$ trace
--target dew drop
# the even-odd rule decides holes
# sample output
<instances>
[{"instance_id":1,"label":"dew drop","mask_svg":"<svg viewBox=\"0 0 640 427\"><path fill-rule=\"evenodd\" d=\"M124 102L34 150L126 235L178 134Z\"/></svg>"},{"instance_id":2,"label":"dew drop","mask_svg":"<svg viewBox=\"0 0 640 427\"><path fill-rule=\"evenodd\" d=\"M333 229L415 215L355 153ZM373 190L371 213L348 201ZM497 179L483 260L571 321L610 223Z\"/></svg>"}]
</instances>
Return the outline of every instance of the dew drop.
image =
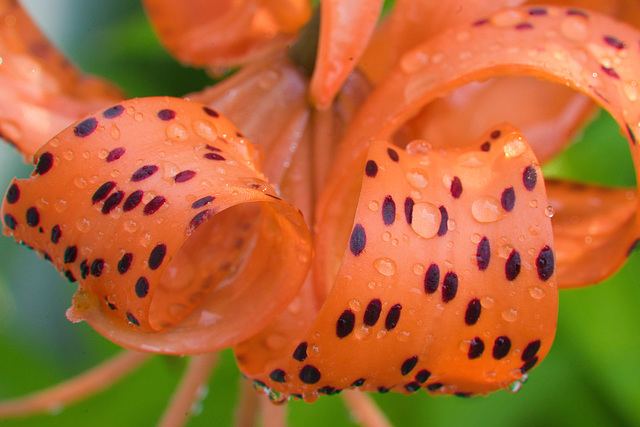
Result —
<instances>
[{"instance_id":1,"label":"dew drop","mask_svg":"<svg viewBox=\"0 0 640 427\"><path fill-rule=\"evenodd\" d=\"M428 63L429 59L428 55L421 51L418 50L413 52L403 55L400 61L400 66L402 70L406 73L410 74L415 72L419 70L424 67Z\"/></svg>"},{"instance_id":2,"label":"dew drop","mask_svg":"<svg viewBox=\"0 0 640 427\"><path fill-rule=\"evenodd\" d=\"M431 144L424 140L415 140L406 145L406 151L409 155L418 156L423 156L427 154L432 148Z\"/></svg>"},{"instance_id":3,"label":"dew drop","mask_svg":"<svg viewBox=\"0 0 640 427\"><path fill-rule=\"evenodd\" d=\"M354 329L354 333L357 339L362 340L366 340L372 337L371 329L365 326L361 326L361 327Z\"/></svg>"},{"instance_id":4,"label":"dew drop","mask_svg":"<svg viewBox=\"0 0 640 427\"><path fill-rule=\"evenodd\" d=\"M379 202L378 202L374 200L369 203L369 209L374 212L376 212L378 211L380 206Z\"/></svg>"},{"instance_id":5,"label":"dew drop","mask_svg":"<svg viewBox=\"0 0 640 427\"><path fill-rule=\"evenodd\" d=\"M560 27L560 31L563 36L568 40L578 42L584 41L588 38L589 34L589 26L588 22L586 18L580 15L571 15L563 20Z\"/></svg>"},{"instance_id":6,"label":"dew drop","mask_svg":"<svg viewBox=\"0 0 640 427\"><path fill-rule=\"evenodd\" d=\"M217 129L211 121L207 120L196 120L193 124L193 128L195 133L202 138L207 141L213 142L217 139L218 135Z\"/></svg>"},{"instance_id":7,"label":"dew drop","mask_svg":"<svg viewBox=\"0 0 640 427\"><path fill-rule=\"evenodd\" d=\"M85 233L89 231L90 227L90 222L89 220L85 218L81 218L76 221L76 228L81 232Z\"/></svg>"},{"instance_id":8,"label":"dew drop","mask_svg":"<svg viewBox=\"0 0 640 427\"><path fill-rule=\"evenodd\" d=\"M140 112L138 112L134 114L134 119L139 122L143 120L143 114Z\"/></svg>"},{"instance_id":9,"label":"dew drop","mask_svg":"<svg viewBox=\"0 0 640 427\"><path fill-rule=\"evenodd\" d=\"M392 259L388 258L379 258L374 261L374 268L381 274L385 276L392 276L396 274L397 268L395 263Z\"/></svg>"},{"instance_id":10,"label":"dew drop","mask_svg":"<svg viewBox=\"0 0 640 427\"><path fill-rule=\"evenodd\" d=\"M355 299L349 301L349 305L352 310L357 312L358 311L361 309L361 304L359 300Z\"/></svg>"},{"instance_id":11,"label":"dew drop","mask_svg":"<svg viewBox=\"0 0 640 427\"><path fill-rule=\"evenodd\" d=\"M83 176L76 176L73 181L75 186L80 189L86 188L88 184L87 183Z\"/></svg>"},{"instance_id":12,"label":"dew drop","mask_svg":"<svg viewBox=\"0 0 640 427\"><path fill-rule=\"evenodd\" d=\"M481 223L489 223L501 220L505 215L500 202L498 199L492 196L485 196L474 201L471 208L472 214L475 220Z\"/></svg>"},{"instance_id":13,"label":"dew drop","mask_svg":"<svg viewBox=\"0 0 640 427\"><path fill-rule=\"evenodd\" d=\"M387 231L385 231L382 235L382 240L388 242L391 240L392 236L391 232Z\"/></svg>"},{"instance_id":14,"label":"dew drop","mask_svg":"<svg viewBox=\"0 0 640 427\"><path fill-rule=\"evenodd\" d=\"M424 238L433 238L438 232L440 227L441 217L441 210L435 205L428 202L422 202L414 205L412 212L412 220L411 227L418 235Z\"/></svg>"},{"instance_id":15,"label":"dew drop","mask_svg":"<svg viewBox=\"0 0 640 427\"><path fill-rule=\"evenodd\" d=\"M172 123L167 127L165 132L168 138L174 141L185 141L188 137L188 132L185 126L181 124L177 123Z\"/></svg>"},{"instance_id":16,"label":"dew drop","mask_svg":"<svg viewBox=\"0 0 640 427\"><path fill-rule=\"evenodd\" d=\"M551 218L555 215L555 211L553 207L551 206L547 206L544 211L546 217Z\"/></svg>"},{"instance_id":17,"label":"dew drop","mask_svg":"<svg viewBox=\"0 0 640 427\"><path fill-rule=\"evenodd\" d=\"M126 231L130 233L137 231L138 227L137 223L135 221L131 220L124 222L123 226Z\"/></svg>"},{"instance_id":18,"label":"dew drop","mask_svg":"<svg viewBox=\"0 0 640 427\"><path fill-rule=\"evenodd\" d=\"M505 321L510 322L514 322L516 321L518 317L518 311L512 308L502 312L502 317Z\"/></svg>"},{"instance_id":19,"label":"dew drop","mask_svg":"<svg viewBox=\"0 0 640 427\"><path fill-rule=\"evenodd\" d=\"M525 153L527 148L525 143L521 136L513 135L506 143L503 147L503 150L507 158L513 158L518 157Z\"/></svg>"},{"instance_id":20,"label":"dew drop","mask_svg":"<svg viewBox=\"0 0 640 427\"><path fill-rule=\"evenodd\" d=\"M537 208L538 206L538 201L535 199L533 199L529 204L530 207L533 208Z\"/></svg>"},{"instance_id":21,"label":"dew drop","mask_svg":"<svg viewBox=\"0 0 640 427\"><path fill-rule=\"evenodd\" d=\"M545 295L545 290L536 286L530 286L528 289L531 296L535 299L542 299Z\"/></svg>"},{"instance_id":22,"label":"dew drop","mask_svg":"<svg viewBox=\"0 0 640 427\"><path fill-rule=\"evenodd\" d=\"M414 168L407 172L406 178L410 185L416 188L423 188L427 186L429 181L428 180L428 176L427 172L423 169L419 168Z\"/></svg>"},{"instance_id":23,"label":"dew drop","mask_svg":"<svg viewBox=\"0 0 640 427\"><path fill-rule=\"evenodd\" d=\"M114 124L115 125L112 125L110 133L113 139L118 140L120 139L120 131L118 127Z\"/></svg>"},{"instance_id":24,"label":"dew drop","mask_svg":"<svg viewBox=\"0 0 640 427\"><path fill-rule=\"evenodd\" d=\"M492 298L488 296L484 296L486 297L481 298L481 303L482 307L489 309L494 307L495 303L495 300Z\"/></svg>"},{"instance_id":25,"label":"dew drop","mask_svg":"<svg viewBox=\"0 0 640 427\"><path fill-rule=\"evenodd\" d=\"M629 83L624 83L622 86L623 91L625 95L629 101L634 102L638 100L639 96L639 91L637 87L637 81L633 81Z\"/></svg>"},{"instance_id":26,"label":"dew drop","mask_svg":"<svg viewBox=\"0 0 640 427\"><path fill-rule=\"evenodd\" d=\"M471 237L471 242L475 244L477 244L482 240L482 236L480 234L476 233L473 233Z\"/></svg>"},{"instance_id":27,"label":"dew drop","mask_svg":"<svg viewBox=\"0 0 640 427\"><path fill-rule=\"evenodd\" d=\"M414 273L415 274L420 276L425 274L426 269L424 265L419 263L415 263L417 264L414 264L413 269L412 269Z\"/></svg>"},{"instance_id":28,"label":"dew drop","mask_svg":"<svg viewBox=\"0 0 640 427\"><path fill-rule=\"evenodd\" d=\"M60 199L55 202L54 203L54 208L58 213L62 213L66 208L67 204L67 201L63 199Z\"/></svg>"}]
</instances>

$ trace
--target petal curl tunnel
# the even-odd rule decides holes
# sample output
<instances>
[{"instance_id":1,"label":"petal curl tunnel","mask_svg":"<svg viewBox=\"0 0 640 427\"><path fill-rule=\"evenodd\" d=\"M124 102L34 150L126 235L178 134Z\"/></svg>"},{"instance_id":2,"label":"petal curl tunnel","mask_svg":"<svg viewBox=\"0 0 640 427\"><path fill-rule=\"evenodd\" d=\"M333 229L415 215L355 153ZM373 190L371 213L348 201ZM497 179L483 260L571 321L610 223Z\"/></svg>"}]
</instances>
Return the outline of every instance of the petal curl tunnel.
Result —
<instances>
[{"instance_id":1,"label":"petal curl tunnel","mask_svg":"<svg viewBox=\"0 0 640 427\"><path fill-rule=\"evenodd\" d=\"M311 402L321 394L333 394L345 388L411 393L423 388L432 392L465 396L505 388L522 377L547 354L555 334L558 298L555 276L552 233L543 181L537 160L521 134L507 124L491 131L485 138L460 149L429 151L424 141L414 141L404 150L380 140L372 143L363 169L353 169L343 190L331 202L332 233L316 241L316 274L327 276L333 285L324 305L304 336L287 336L289 355L281 360L257 360L246 346L236 350L240 369L261 387L267 387L277 400L292 394ZM485 139L492 140L492 151L481 150Z\"/></svg>"},{"instance_id":2,"label":"petal curl tunnel","mask_svg":"<svg viewBox=\"0 0 640 427\"><path fill-rule=\"evenodd\" d=\"M323 217L330 208L332 193L341 186L348 166L358 159L371 141L390 138L398 133L406 122L417 115L425 105L467 83L503 75L527 75L563 84L589 96L612 115L629 141L637 175L640 170L636 136L640 130L640 108L637 89L640 55L637 50L638 30L598 13L565 8L529 6L504 10L470 24L449 29L405 54L396 69L379 85L359 111L338 150L327 191L321 196L317 213L322 228L326 230L328 225ZM565 236L571 235L567 222L559 221L554 229L557 234L556 243L558 258L566 261L558 281L561 287L581 286L596 283L611 275L623 264L640 233L637 206L638 198L616 197L628 207L616 211L616 215L601 214L582 219L585 244L577 245ZM559 200L556 209L559 219L565 216L561 209L576 203ZM558 191L557 196L563 199L567 193ZM589 236L589 229L597 230L595 236ZM603 195L596 188L594 194Z\"/></svg>"},{"instance_id":3,"label":"petal curl tunnel","mask_svg":"<svg viewBox=\"0 0 640 427\"><path fill-rule=\"evenodd\" d=\"M292 300L306 276L311 257L310 235L300 212L279 198L260 171L255 149L229 121L207 106L175 98L146 98L120 102L67 128L38 151L35 170L29 179L12 181L2 207L4 232L36 249L70 279L81 283L66 317L73 321L87 320L103 336L127 348L170 354L196 354L229 347L258 332Z\"/></svg>"}]
</instances>

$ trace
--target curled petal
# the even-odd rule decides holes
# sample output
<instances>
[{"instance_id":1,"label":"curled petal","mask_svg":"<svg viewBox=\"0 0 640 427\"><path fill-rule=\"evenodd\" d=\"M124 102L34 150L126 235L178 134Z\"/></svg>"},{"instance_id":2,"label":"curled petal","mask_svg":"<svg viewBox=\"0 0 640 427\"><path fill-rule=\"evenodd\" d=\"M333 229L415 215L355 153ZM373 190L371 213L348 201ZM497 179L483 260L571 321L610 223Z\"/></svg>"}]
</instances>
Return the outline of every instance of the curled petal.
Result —
<instances>
[{"instance_id":1,"label":"curled petal","mask_svg":"<svg viewBox=\"0 0 640 427\"><path fill-rule=\"evenodd\" d=\"M38 250L71 280L81 282L67 315L71 321L87 320L101 334L124 347L169 354L193 354L228 347L257 332L294 298L307 273L310 256L310 237L299 211L281 200L256 167L254 148L227 119L202 104L171 98L148 98L124 101L72 125L42 147L37 154L37 163L31 179L13 181L3 204L4 231Z\"/></svg>"},{"instance_id":2,"label":"curled petal","mask_svg":"<svg viewBox=\"0 0 640 427\"><path fill-rule=\"evenodd\" d=\"M640 107L636 82L640 61L637 45L640 34L638 30L597 13L556 7L526 7L504 10L467 26L463 26L446 31L405 54L397 67L369 98L355 119L336 157L330 187L342 185L341 171L361 154L368 141L391 137L411 118L420 112L423 106L467 83L501 75L530 75L569 86L589 96L609 112L618 123L622 132L629 140L638 173L637 135L640 131ZM640 233L637 218L630 222L616 224L620 228L618 244L612 250L608 265L601 263L592 266L593 274L588 275L590 280L599 281L611 274L624 262L629 248ZM559 241L557 247L559 259L570 249L563 246L563 241ZM326 209L328 200L320 200L320 209ZM567 275L559 276L561 286ZM474 40L463 44L461 40Z\"/></svg>"},{"instance_id":3,"label":"curled petal","mask_svg":"<svg viewBox=\"0 0 640 427\"><path fill-rule=\"evenodd\" d=\"M313 103L320 108L327 108L351 71L355 68L367 45L377 22L383 4L383 0L366 0L354 1L326 0L321 2L321 12L320 33L318 53L310 87L310 97Z\"/></svg>"},{"instance_id":4,"label":"curled petal","mask_svg":"<svg viewBox=\"0 0 640 427\"><path fill-rule=\"evenodd\" d=\"M49 139L66 127L71 122L75 121L91 112L123 98L122 94L114 87L99 79L83 75L46 39L16 0L10 0L0 3L0 57L2 61L0 68L0 84L3 88L0 94L0 135L15 146L26 158L30 159L43 142Z\"/></svg>"},{"instance_id":5,"label":"curled petal","mask_svg":"<svg viewBox=\"0 0 640 427\"><path fill-rule=\"evenodd\" d=\"M339 190L332 194L331 215L323 217L316 249L315 277L320 281L329 280L334 284L324 305L306 333L289 343L287 357L266 361L263 372L247 375L273 392L299 395L312 402L320 394L332 394L345 388L410 393L422 388L435 392L464 395L488 392L509 386L540 361L549 350L555 333L558 297L555 278L551 222L543 207L546 197L541 173L530 147L512 126L498 127L463 149L427 151L424 141L417 141L405 150L381 141L373 141L362 169L353 169ZM492 139L492 151L481 150L485 138ZM246 374L243 358L238 364Z\"/></svg>"},{"instance_id":6,"label":"curled petal","mask_svg":"<svg viewBox=\"0 0 640 427\"><path fill-rule=\"evenodd\" d=\"M180 2L161 0L145 0L144 4L154 27L161 41L174 57L186 63L198 66L227 66L241 64L262 56L278 48L283 48L296 32L311 16L310 3L305 0L244 0L240 1L222 0L211 1L203 0Z\"/></svg>"}]
</instances>

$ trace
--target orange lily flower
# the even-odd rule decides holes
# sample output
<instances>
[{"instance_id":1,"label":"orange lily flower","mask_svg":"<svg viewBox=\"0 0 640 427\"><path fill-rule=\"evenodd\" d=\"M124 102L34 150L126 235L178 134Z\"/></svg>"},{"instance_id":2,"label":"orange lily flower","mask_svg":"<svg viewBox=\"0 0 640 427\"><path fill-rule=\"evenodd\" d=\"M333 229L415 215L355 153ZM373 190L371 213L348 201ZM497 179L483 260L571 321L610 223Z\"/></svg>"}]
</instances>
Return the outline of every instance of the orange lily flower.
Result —
<instances>
[{"instance_id":1,"label":"orange lily flower","mask_svg":"<svg viewBox=\"0 0 640 427\"><path fill-rule=\"evenodd\" d=\"M361 394L351 390L472 396L507 388L517 390L549 351L557 328L558 288L594 284L615 273L638 243L637 195L631 189L612 189L543 179L540 163L558 152L594 109L584 96L529 80L502 79L457 89L466 84L503 75L531 76L563 84L587 96L610 113L630 143L635 163L640 111L637 105L640 31L602 13L569 7L488 5L478 1L460 17L442 20L416 44L410 2L399 1L365 54L382 2L323 2L317 60L308 63L295 50L314 41L313 30L299 30L310 14L306 2L225 2L182 5L150 0L144 2L164 44L182 61L212 68L241 64L243 68L223 82L182 99L165 97L118 100L120 94L105 84L59 68L60 55L51 49L9 49L8 64L17 53L36 63L53 83L45 102L21 92L25 105L39 107L52 124L27 137L29 116L9 116L4 133L36 165L29 179L11 181L2 208L3 231L34 249L79 287L67 316L71 321L88 321L102 336L131 350L63 385L0 405L0 417L28 413L72 401L109 384L147 359L143 352L194 356L160 423L180 426L224 348L233 347L239 370L273 401L314 401L321 395L342 394L354 414L366 425L383 425L386 418ZM266 423L282 421L283 412L253 399L245 386L239 422L253 422L259 405ZM16 39L44 40L15 2L8 2L7 17L18 17ZM492 106L510 91L531 94L531 109L501 116L518 103ZM464 115L488 106L471 126L458 126L464 116L454 116L460 103ZM59 102L71 102L68 127L60 131ZM355 64L363 54L362 69L376 86L372 90ZM430 17L428 2L417 2L420 16ZM87 80L95 90L77 93L78 84ZM556 109L541 111L541 103L551 98ZM35 137L50 139L36 151Z\"/></svg>"}]
</instances>

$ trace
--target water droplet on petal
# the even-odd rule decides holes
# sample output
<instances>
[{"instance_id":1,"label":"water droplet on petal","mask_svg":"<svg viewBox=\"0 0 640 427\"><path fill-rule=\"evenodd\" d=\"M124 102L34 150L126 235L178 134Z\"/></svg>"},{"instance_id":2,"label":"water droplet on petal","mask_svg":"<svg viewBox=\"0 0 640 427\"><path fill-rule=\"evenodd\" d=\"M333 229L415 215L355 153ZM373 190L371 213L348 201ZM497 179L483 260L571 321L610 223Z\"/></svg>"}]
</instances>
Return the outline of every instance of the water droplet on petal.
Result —
<instances>
[{"instance_id":1,"label":"water droplet on petal","mask_svg":"<svg viewBox=\"0 0 640 427\"><path fill-rule=\"evenodd\" d=\"M177 123L173 123L167 126L165 133L166 133L167 137L175 141L185 141L188 137L188 132L185 126L181 124Z\"/></svg>"},{"instance_id":2,"label":"water droplet on petal","mask_svg":"<svg viewBox=\"0 0 640 427\"><path fill-rule=\"evenodd\" d=\"M388 258L379 258L374 261L374 268L381 274L385 276L392 276L396 274L397 268L395 263L392 259Z\"/></svg>"},{"instance_id":3,"label":"water droplet on petal","mask_svg":"<svg viewBox=\"0 0 640 427\"><path fill-rule=\"evenodd\" d=\"M481 223L489 223L501 220L505 215L500 202L498 199L492 196L485 196L474 201L471 208L472 214L475 220Z\"/></svg>"},{"instance_id":4,"label":"water droplet on petal","mask_svg":"<svg viewBox=\"0 0 640 427\"><path fill-rule=\"evenodd\" d=\"M85 233L89 231L90 227L90 222L89 220L85 218L81 218L76 221L76 226L78 230Z\"/></svg>"},{"instance_id":5,"label":"water droplet on petal","mask_svg":"<svg viewBox=\"0 0 640 427\"><path fill-rule=\"evenodd\" d=\"M526 152L526 145L521 136L514 135L513 137L509 139L503 147L504 153L507 158L514 158L519 156Z\"/></svg>"},{"instance_id":6,"label":"water droplet on petal","mask_svg":"<svg viewBox=\"0 0 640 427\"><path fill-rule=\"evenodd\" d=\"M507 321L510 322L514 322L516 321L518 317L518 311L512 308L502 312L502 318Z\"/></svg>"},{"instance_id":7,"label":"water droplet on petal","mask_svg":"<svg viewBox=\"0 0 640 427\"><path fill-rule=\"evenodd\" d=\"M545 295L545 290L536 286L530 286L528 289L531 296L536 299L542 299Z\"/></svg>"},{"instance_id":8,"label":"water droplet on petal","mask_svg":"<svg viewBox=\"0 0 640 427\"><path fill-rule=\"evenodd\" d=\"M546 217L551 218L555 215L555 211L553 207L551 206L547 206L544 212Z\"/></svg>"},{"instance_id":9,"label":"water droplet on petal","mask_svg":"<svg viewBox=\"0 0 640 427\"><path fill-rule=\"evenodd\" d=\"M202 138L207 141L214 142L217 138L217 129L214 124L210 121L206 120L196 120L193 124L193 128L196 134Z\"/></svg>"},{"instance_id":10,"label":"water droplet on petal","mask_svg":"<svg viewBox=\"0 0 640 427\"><path fill-rule=\"evenodd\" d=\"M369 203L369 209L374 212L377 212L379 208L379 202L378 202L374 200Z\"/></svg>"},{"instance_id":11,"label":"water droplet on petal","mask_svg":"<svg viewBox=\"0 0 640 427\"><path fill-rule=\"evenodd\" d=\"M429 181L428 180L428 176L427 172L423 169L419 168L414 168L407 172L406 178L410 185L417 188L423 188L427 186Z\"/></svg>"},{"instance_id":12,"label":"water droplet on petal","mask_svg":"<svg viewBox=\"0 0 640 427\"><path fill-rule=\"evenodd\" d=\"M420 203L414 205L412 213L412 220L411 227L418 235L424 238L431 238L435 236L439 230L441 219L441 213L439 208L435 205L428 202Z\"/></svg>"},{"instance_id":13,"label":"water droplet on petal","mask_svg":"<svg viewBox=\"0 0 640 427\"><path fill-rule=\"evenodd\" d=\"M431 144L424 140L414 140L409 143L406 147L406 151L409 155L420 156L426 155L432 148Z\"/></svg>"}]
</instances>

